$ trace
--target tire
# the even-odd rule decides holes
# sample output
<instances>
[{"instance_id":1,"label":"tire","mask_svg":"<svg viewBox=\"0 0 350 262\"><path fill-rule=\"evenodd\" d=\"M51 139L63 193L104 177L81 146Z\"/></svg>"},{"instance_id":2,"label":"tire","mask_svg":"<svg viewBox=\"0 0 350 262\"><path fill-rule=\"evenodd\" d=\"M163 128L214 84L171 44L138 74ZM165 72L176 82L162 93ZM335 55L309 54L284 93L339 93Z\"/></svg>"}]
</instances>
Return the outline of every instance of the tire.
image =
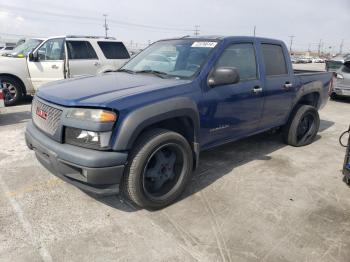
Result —
<instances>
[{"instance_id":1,"label":"tire","mask_svg":"<svg viewBox=\"0 0 350 262\"><path fill-rule=\"evenodd\" d=\"M298 147L307 145L313 142L316 136L319 129L320 121L318 112L316 108L308 105L299 105L293 111L289 121L284 128L283 133L285 143L292 146Z\"/></svg>"},{"instance_id":2,"label":"tire","mask_svg":"<svg viewBox=\"0 0 350 262\"><path fill-rule=\"evenodd\" d=\"M136 147L131 151L128 163L126 167L121 185L121 192L132 202L141 208L152 209L159 209L167 206L174 202L183 192L188 182L192 172L193 164L193 156L191 148L186 139L178 133L163 129L154 129L143 134L135 143Z\"/></svg>"},{"instance_id":3,"label":"tire","mask_svg":"<svg viewBox=\"0 0 350 262\"><path fill-rule=\"evenodd\" d=\"M334 93L331 93L330 97L332 100L336 100L338 98L336 94L337 93L332 92Z\"/></svg>"},{"instance_id":4,"label":"tire","mask_svg":"<svg viewBox=\"0 0 350 262\"><path fill-rule=\"evenodd\" d=\"M19 81L12 77L4 76L0 76L1 86L3 90L5 101L4 101L6 106L12 106L16 104L20 101L21 101L23 94L22 90L22 86L19 82Z\"/></svg>"}]
</instances>

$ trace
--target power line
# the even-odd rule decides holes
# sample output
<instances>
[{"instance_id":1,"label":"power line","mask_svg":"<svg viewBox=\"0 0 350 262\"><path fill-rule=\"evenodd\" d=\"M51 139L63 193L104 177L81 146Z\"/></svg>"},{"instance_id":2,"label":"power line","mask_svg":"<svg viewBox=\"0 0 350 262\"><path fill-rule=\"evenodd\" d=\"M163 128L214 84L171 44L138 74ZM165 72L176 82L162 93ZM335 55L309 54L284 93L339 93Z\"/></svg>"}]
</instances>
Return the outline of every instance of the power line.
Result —
<instances>
[{"instance_id":1,"label":"power line","mask_svg":"<svg viewBox=\"0 0 350 262\"><path fill-rule=\"evenodd\" d=\"M108 15L107 14L103 14L104 18L104 23L103 27L105 28L105 37L107 38L108 37L108 33L107 33L109 29L107 22L107 17Z\"/></svg>"},{"instance_id":2,"label":"power line","mask_svg":"<svg viewBox=\"0 0 350 262\"><path fill-rule=\"evenodd\" d=\"M35 13L50 16L54 16L62 18L63 17L79 20L86 20L101 21L101 19L96 17L82 16L73 15L64 13L51 12L47 11L42 11L38 10L19 7L15 6L5 5L1 4L0 7L1 7L8 10L13 10L17 12L22 12L26 15L27 15L31 13ZM171 27L164 27L151 25L134 23L122 21L121 20L109 19L109 23L118 24L127 26L138 27L148 29L166 30L169 31L178 31L182 32L186 31L189 32L194 30L181 28Z\"/></svg>"},{"instance_id":3,"label":"power line","mask_svg":"<svg viewBox=\"0 0 350 262\"><path fill-rule=\"evenodd\" d=\"M290 37L290 51L289 49L291 55L292 51L293 40L295 36L293 35L288 37Z\"/></svg>"},{"instance_id":4,"label":"power line","mask_svg":"<svg viewBox=\"0 0 350 262\"><path fill-rule=\"evenodd\" d=\"M200 31L199 28L201 26L198 25L193 26L195 27L194 31L194 35L197 36L198 36Z\"/></svg>"},{"instance_id":5,"label":"power line","mask_svg":"<svg viewBox=\"0 0 350 262\"><path fill-rule=\"evenodd\" d=\"M343 50L344 43L344 39L342 39L340 46L339 53L342 54Z\"/></svg>"},{"instance_id":6,"label":"power line","mask_svg":"<svg viewBox=\"0 0 350 262\"><path fill-rule=\"evenodd\" d=\"M321 51L322 39L320 39L318 46L318 56L320 56Z\"/></svg>"}]
</instances>

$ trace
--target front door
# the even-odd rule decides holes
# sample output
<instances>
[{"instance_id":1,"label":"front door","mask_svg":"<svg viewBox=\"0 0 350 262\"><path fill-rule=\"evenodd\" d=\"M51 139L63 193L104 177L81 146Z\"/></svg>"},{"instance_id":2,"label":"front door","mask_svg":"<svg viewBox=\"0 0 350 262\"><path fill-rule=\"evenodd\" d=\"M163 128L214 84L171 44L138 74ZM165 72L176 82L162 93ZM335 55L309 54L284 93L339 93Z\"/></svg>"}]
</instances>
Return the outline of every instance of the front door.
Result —
<instances>
[{"instance_id":1,"label":"front door","mask_svg":"<svg viewBox=\"0 0 350 262\"><path fill-rule=\"evenodd\" d=\"M53 39L50 39L45 42L35 51L38 55L38 61L29 61L29 57L27 60L29 73L32 83L35 89L37 89L42 85L48 82L64 79L65 74L64 71L65 70L64 65L65 54L64 43L64 38L57 38Z\"/></svg>"},{"instance_id":2,"label":"front door","mask_svg":"<svg viewBox=\"0 0 350 262\"><path fill-rule=\"evenodd\" d=\"M202 138L203 148L210 147L226 141L224 140L234 140L246 135L253 133L257 130L262 113L263 105L263 84L258 74L254 43L238 43L229 45L224 51L216 63L214 68L223 67L229 67L238 69L240 77L240 83L211 87L206 87L208 91L204 93L204 99L200 106Z\"/></svg>"}]
</instances>

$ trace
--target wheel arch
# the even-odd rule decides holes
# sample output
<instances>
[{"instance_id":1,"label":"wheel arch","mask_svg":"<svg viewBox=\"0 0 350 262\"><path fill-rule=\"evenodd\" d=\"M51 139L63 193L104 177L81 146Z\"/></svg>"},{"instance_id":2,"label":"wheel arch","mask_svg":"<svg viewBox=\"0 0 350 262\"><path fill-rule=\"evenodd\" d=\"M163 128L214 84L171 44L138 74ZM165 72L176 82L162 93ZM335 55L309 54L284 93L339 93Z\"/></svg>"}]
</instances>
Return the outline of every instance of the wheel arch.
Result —
<instances>
[{"instance_id":1,"label":"wheel arch","mask_svg":"<svg viewBox=\"0 0 350 262\"><path fill-rule=\"evenodd\" d=\"M179 133L185 137L189 143L195 155L195 160L197 160L199 155L198 137L199 127L199 116L196 104L190 99L181 97L179 98L173 98L146 106L138 109L129 114L122 122L118 130L113 147L113 150L119 151L130 150L134 145L138 138L145 132L154 128L161 128L170 130Z\"/></svg>"}]
</instances>

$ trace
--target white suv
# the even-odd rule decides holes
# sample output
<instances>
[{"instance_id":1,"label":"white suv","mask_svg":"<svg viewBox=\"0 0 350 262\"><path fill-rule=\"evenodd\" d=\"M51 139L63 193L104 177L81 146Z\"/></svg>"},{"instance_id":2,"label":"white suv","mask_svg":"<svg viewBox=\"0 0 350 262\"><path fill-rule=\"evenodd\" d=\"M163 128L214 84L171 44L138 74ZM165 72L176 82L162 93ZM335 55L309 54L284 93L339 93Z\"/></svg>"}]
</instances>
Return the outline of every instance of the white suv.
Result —
<instances>
[{"instance_id":1,"label":"white suv","mask_svg":"<svg viewBox=\"0 0 350 262\"><path fill-rule=\"evenodd\" d=\"M15 105L24 95L28 94L32 95L43 84L53 81L85 75L94 75L119 69L130 57L129 53L123 43L112 38L107 38L87 36L63 36L48 38L35 48L28 54L17 55L12 57L10 56L0 58L0 81L2 88L6 90L5 105Z\"/></svg>"}]
</instances>

